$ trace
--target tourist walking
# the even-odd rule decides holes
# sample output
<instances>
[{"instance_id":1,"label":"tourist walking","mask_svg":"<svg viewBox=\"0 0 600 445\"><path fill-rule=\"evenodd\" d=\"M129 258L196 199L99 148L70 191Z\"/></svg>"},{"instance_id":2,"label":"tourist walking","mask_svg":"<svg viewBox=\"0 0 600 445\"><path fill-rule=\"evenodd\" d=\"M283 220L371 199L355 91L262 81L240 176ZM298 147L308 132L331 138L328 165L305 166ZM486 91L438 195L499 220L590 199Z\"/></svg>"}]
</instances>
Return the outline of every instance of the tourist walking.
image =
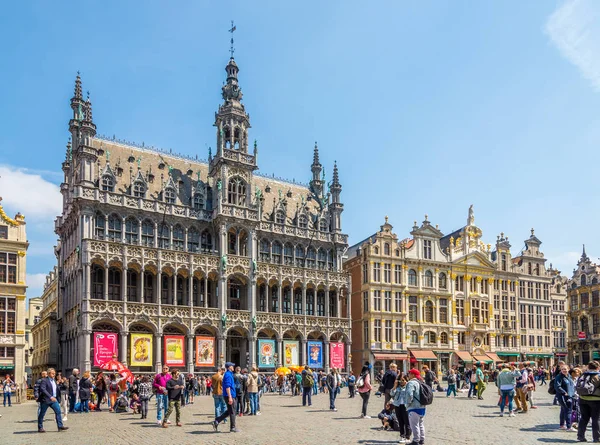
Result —
<instances>
[{"instance_id":1,"label":"tourist walking","mask_svg":"<svg viewBox=\"0 0 600 445\"><path fill-rule=\"evenodd\" d=\"M181 400L182 392L185 387L185 382L181 381L179 372L176 368L171 371L171 379L166 382L166 386L168 398L168 408L162 423L162 428L167 428L169 423L169 418L172 413L173 409L175 409L176 417L176 425L180 427L182 426L181 421Z\"/></svg>"},{"instance_id":2,"label":"tourist walking","mask_svg":"<svg viewBox=\"0 0 600 445\"><path fill-rule=\"evenodd\" d=\"M152 386L149 380L148 376L144 375L141 379L140 383L138 386L138 391L140 399L140 403L141 419L146 419L148 411L148 403L152 394Z\"/></svg>"},{"instance_id":3,"label":"tourist walking","mask_svg":"<svg viewBox=\"0 0 600 445\"><path fill-rule=\"evenodd\" d=\"M168 400L167 383L172 377L169 371L169 366L164 365L161 372L156 375L153 381L153 386L156 392L157 408L157 424L162 425L163 412L166 412L168 409Z\"/></svg>"},{"instance_id":4,"label":"tourist walking","mask_svg":"<svg viewBox=\"0 0 600 445\"><path fill-rule=\"evenodd\" d=\"M599 421L600 415L600 380L599 367L597 362L590 362L587 367L587 371L577 380L577 392L579 396L579 407L581 416L578 425L578 429L577 440L581 441L585 441L585 433L589 422L591 419L592 437L593 442L600 442L600 425ZM563 374L561 367L561 374Z\"/></svg>"},{"instance_id":5,"label":"tourist walking","mask_svg":"<svg viewBox=\"0 0 600 445\"><path fill-rule=\"evenodd\" d=\"M250 415L261 415L257 408L258 404L258 393L259 389L258 382L259 379L258 374L258 370L256 367L252 367L251 371L248 375L247 380L247 392L250 404Z\"/></svg>"},{"instance_id":6,"label":"tourist walking","mask_svg":"<svg viewBox=\"0 0 600 445\"><path fill-rule=\"evenodd\" d=\"M215 432L218 431L218 425L228 417L230 420L230 432L236 433L240 431L236 429L235 421L236 417L236 399L235 384L233 374L235 364L231 362L227 362L225 365L226 371L223 376L222 384L223 392L223 397L226 398L227 410L224 412L213 421L213 428Z\"/></svg>"},{"instance_id":7,"label":"tourist walking","mask_svg":"<svg viewBox=\"0 0 600 445\"><path fill-rule=\"evenodd\" d=\"M406 377L399 373L391 393L392 397L392 403L394 407L399 426L400 438L399 443L405 443L410 441L411 431L406 403L406 389L407 381Z\"/></svg>"},{"instance_id":8,"label":"tourist walking","mask_svg":"<svg viewBox=\"0 0 600 445\"><path fill-rule=\"evenodd\" d=\"M505 363L502 368L502 370L496 378L496 385L499 389L501 398L500 403L500 417L503 417L505 408L508 404L509 414L510 417L514 417L513 406L513 402L515 391L516 379L520 377L520 372L513 366L509 370L509 364Z\"/></svg>"},{"instance_id":9,"label":"tourist walking","mask_svg":"<svg viewBox=\"0 0 600 445\"><path fill-rule=\"evenodd\" d=\"M40 411L38 415L38 433L46 433L43 427L43 423L46 412L49 407L54 411L57 425L59 431L65 431L69 428L63 425L60 407L58 401L60 398L60 389L55 381L56 373L55 368L49 368L47 372L48 377L44 378L40 384L40 392L39 397L40 407Z\"/></svg>"},{"instance_id":10,"label":"tourist walking","mask_svg":"<svg viewBox=\"0 0 600 445\"><path fill-rule=\"evenodd\" d=\"M57 374L56 383L58 384L60 391L59 403L61 408L61 413L63 416L62 420L67 422L68 404L68 378L64 377L59 373ZM45 370L42 374L43 377L47 377L47 373Z\"/></svg>"},{"instance_id":11,"label":"tourist walking","mask_svg":"<svg viewBox=\"0 0 600 445\"><path fill-rule=\"evenodd\" d=\"M305 368L302 372L302 388L303 392L302 397L302 406L305 406L308 402L308 406L312 406L312 396L314 384L314 378L312 373L308 366L305 366Z\"/></svg>"},{"instance_id":12,"label":"tourist walking","mask_svg":"<svg viewBox=\"0 0 600 445\"><path fill-rule=\"evenodd\" d=\"M371 366L369 362L365 362L365 365L362 367L360 375L357 382L357 388L358 392L361 397L362 401L361 414L360 418L370 419L371 417L367 415L367 411L370 395L372 389L370 373L371 369Z\"/></svg>"},{"instance_id":13,"label":"tourist walking","mask_svg":"<svg viewBox=\"0 0 600 445\"><path fill-rule=\"evenodd\" d=\"M418 369L411 369L408 374L408 378L409 380L406 386L406 403L411 431L413 438L409 445L418 445L424 443L425 439L424 417L426 412L426 408L420 402L421 393L420 392L422 381L421 374Z\"/></svg>"},{"instance_id":14,"label":"tourist walking","mask_svg":"<svg viewBox=\"0 0 600 445\"><path fill-rule=\"evenodd\" d=\"M527 390L526 386L528 382L528 372L523 363L520 363L519 367L520 369L521 377L517 380L516 387L516 397L515 399L517 407L521 413L528 413L528 407L526 398Z\"/></svg>"},{"instance_id":15,"label":"tourist walking","mask_svg":"<svg viewBox=\"0 0 600 445\"><path fill-rule=\"evenodd\" d=\"M333 411L337 411L337 408L335 406L335 401L337 393L339 386L336 369L332 368L326 379L326 383L327 389L329 393L329 409Z\"/></svg>"},{"instance_id":16,"label":"tourist walking","mask_svg":"<svg viewBox=\"0 0 600 445\"><path fill-rule=\"evenodd\" d=\"M424 365L423 368L423 374L425 383L431 388L433 389L434 385L438 383L438 380L435 373L430 369L428 365Z\"/></svg>"},{"instance_id":17,"label":"tourist walking","mask_svg":"<svg viewBox=\"0 0 600 445\"><path fill-rule=\"evenodd\" d=\"M97 397L96 411L101 411L101 405L103 402L107 392L107 386L103 371L99 371L97 375L94 384L94 391Z\"/></svg>"},{"instance_id":18,"label":"tourist walking","mask_svg":"<svg viewBox=\"0 0 600 445\"><path fill-rule=\"evenodd\" d=\"M350 371L347 382L348 383L349 393L349 397L354 399L355 395L355 386L356 378L353 373L354 372Z\"/></svg>"},{"instance_id":19,"label":"tourist walking","mask_svg":"<svg viewBox=\"0 0 600 445\"><path fill-rule=\"evenodd\" d=\"M476 372L475 370L477 389L477 397L479 400L483 400L483 399L482 395L486 388L485 376L481 368L481 363L476 363Z\"/></svg>"},{"instance_id":20,"label":"tourist walking","mask_svg":"<svg viewBox=\"0 0 600 445\"><path fill-rule=\"evenodd\" d=\"M383 376L381 383L381 387L379 391L384 393L384 409L391 397L390 392L393 387L396 380L397 374L397 366L395 363L391 363L388 369Z\"/></svg>"},{"instance_id":21,"label":"tourist walking","mask_svg":"<svg viewBox=\"0 0 600 445\"><path fill-rule=\"evenodd\" d=\"M527 398L529 402L531 410L532 409L537 409L538 407L534 404L533 394L536 390L536 384L533 371L531 368L527 368L528 374L528 383L526 386Z\"/></svg>"},{"instance_id":22,"label":"tourist walking","mask_svg":"<svg viewBox=\"0 0 600 445\"><path fill-rule=\"evenodd\" d=\"M468 398L472 398L471 397L476 395L477 381L476 370L476 366L472 364L472 368L465 373L465 377L469 383Z\"/></svg>"},{"instance_id":23,"label":"tourist walking","mask_svg":"<svg viewBox=\"0 0 600 445\"><path fill-rule=\"evenodd\" d=\"M77 397L79 378L79 368L74 368L70 377L69 378L69 412L71 413L75 412L75 406Z\"/></svg>"},{"instance_id":24,"label":"tourist walking","mask_svg":"<svg viewBox=\"0 0 600 445\"><path fill-rule=\"evenodd\" d=\"M449 374L448 377L448 382L447 397L449 397L453 393L455 398L457 395L456 387L457 381L457 377L455 373L454 369L451 369Z\"/></svg>"},{"instance_id":25,"label":"tourist walking","mask_svg":"<svg viewBox=\"0 0 600 445\"><path fill-rule=\"evenodd\" d=\"M573 399L575 395L575 384L569 373L569 368L565 365L561 367L560 374L555 379L555 388L559 404L561 408L560 411L560 430L576 431L576 429L572 427L572 417Z\"/></svg>"},{"instance_id":26,"label":"tourist walking","mask_svg":"<svg viewBox=\"0 0 600 445\"><path fill-rule=\"evenodd\" d=\"M222 367L212 376L210 381L212 390L212 394L214 403L215 411L215 418L220 416L227 409L224 400L222 389L222 382L225 369Z\"/></svg>"},{"instance_id":27,"label":"tourist walking","mask_svg":"<svg viewBox=\"0 0 600 445\"><path fill-rule=\"evenodd\" d=\"M244 412L244 394L245 378L242 374L240 365L235 368L234 379L234 383L236 394L237 415L241 417Z\"/></svg>"},{"instance_id":28,"label":"tourist walking","mask_svg":"<svg viewBox=\"0 0 600 445\"><path fill-rule=\"evenodd\" d=\"M89 413L89 402L91 397L92 383L90 379L90 371L85 371L80 381L79 386L79 395L80 403L81 409L80 407L81 412Z\"/></svg>"}]
</instances>

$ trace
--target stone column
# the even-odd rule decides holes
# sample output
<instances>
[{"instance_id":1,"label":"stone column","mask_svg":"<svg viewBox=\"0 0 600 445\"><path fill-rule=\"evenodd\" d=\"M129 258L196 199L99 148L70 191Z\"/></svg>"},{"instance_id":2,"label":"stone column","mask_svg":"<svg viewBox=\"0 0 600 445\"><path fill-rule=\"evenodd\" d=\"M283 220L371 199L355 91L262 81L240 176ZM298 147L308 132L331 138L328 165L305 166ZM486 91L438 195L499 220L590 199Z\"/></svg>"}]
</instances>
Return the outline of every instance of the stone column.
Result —
<instances>
[{"instance_id":1,"label":"stone column","mask_svg":"<svg viewBox=\"0 0 600 445\"><path fill-rule=\"evenodd\" d=\"M278 341L277 339L278 351L277 349L278 357L277 366L280 367L283 362L283 339L279 339Z\"/></svg>"},{"instance_id":2,"label":"stone column","mask_svg":"<svg viewBox=\"0 0 600 445\"><path fill-rule=\"evenodd\" d=\"M140 273L140 290L139 294L140 298L140 303L144 303L145 301L144 289L145 281L145 274L143 266Z\"/></svg>"},{"instance_id":3,"label":"stone column","mask_svg":"<svg viewBox=\"0 0 600 445\"><path fill-rule=\"evenodd\" d=\"M327 288L323 290L324 294L324 301L325 309L324 313L325 317L329 318L330 316L330 296L329 289ZM318 301L318 296L317 298ZM318 295L318 291L317 294Z\"/></svg>"},{"instance_id":4,"label":"stone column","mask_svg":"<svg viewBox=\"0 0 600 445\"><path fill-rule=\"evenodd\" d=\"M92 332L91 330L84 330L82 334L83 336L83 345L82 352L83 356L81 360L82 367L81 372L83 375L83 372L91 370L91 362L90 358L91 344L91 339L90 339Z\"/></svg>"},{"instance_id":5,"label":"stone column","mask_svg":"<svg viewBox=\"0 0 600 445\"><path fill-rule=\"evenodd\" d=\"M121 300L124 302L128 301L127 300L127 283L128 285L127 278L127 270L126 268L122 270L121 290Z\"/></svg>"},{"instance_id":6,"label":"stone column","mask_svg":"<svg viewBox=\"0 0 600 445\"><path fill-rule=\"evenodd\" d=\"M172 295L173 299L172 304L176 306L177 306L178 302L177 303L178 283L177 272L176 270L173 276L173 290Z\"/></svg>"},{"instance_id":7,"label":"stone column","mask_svg":"<svg viewBox=\"0 0 600 445\"><path fill-rule=\"evenodd\" d=\"M104 299L107 300L108 300L108 280L109 270L108 263L106 267L104 270Z\"/></svg>"},{"instance_id":8,"label":"stone column","mask_svg":"<svg viewBox=\"0 0 600 445\"><path fill-rule=\"evenodd\" d=\"M227 354L226 347L226 336L223 334L219 334L217 338L218 340L218 346L219 344L218 352L219 354L216 361L217 363L217 367L220 367L225 365L223 364L227 361L226 352Z\"/></svg>"},{"instance_id":9,"label":"stone column","mask_svg":"<svg viewBox=\"0 0 600 445\"><path fill-rule=\"evenodd\" d=\"M91 270L90 265L91 264L88 263L84 264L84 277L83 275L84 283L84 299L88 299L88 301L91 297Z\"/></svg>"},{"instance_id":10,"label":"stone column","mask_svg":"<svg viewBox=\"0 0 600 445\"><path fill-rule=\"evenodd\" d=\"M187 291L188 297L188 305L190 306L190 310L192 308L194 299L193 284L193 273L191 273L191 268L190 271L190 275L188 281L188 293Z\"/></svg>"},{"instance_id":11,"label":"stone column","mask_svg":"<svg viewBox=\"0 0 600 445\"><path fill-rule=\"evenodd\" d=\"M329 340L325 340L324 342L323 353L323 368L327 371L325 372L329 372L329 344L330 344Z\"/></svg>"},{"instance_id":12,"label":"stone column","mask_svg":"<svg viewBox=\"0 0 600 445\"><path fill-rule=\"evenodd\" d=\"M128 335L128 331L123 330L119 334L119 338L120 342L119 349L119 357L121 362L127 366L128 366L127 359L127 351Z\"/></svg>"},{"instance_id":13,"label":"stone column","mask_svg":"<svg viewBox=\"0 0 600 445\"><path fill-rule=\"evenodd\" d=\"M282 305L283 301L282 294L282 284L280 283L278 283L277 295L278 307L278 313L281 314L282 312Z\"/></svg>"},{"instance_id":14,"label":"stone column","mask_svg":"<svg viewBox=\"0 0 600 445\"><path fill-rule=\"evenodd\" d=\"M192 334L188 334L187 337L188 344L187 345L188 367L188 373L193 373L194 371L194 335Z\"/></svg>"},{"instance_id":15,"label":"stone column","mask_svg":"<svg viewBox=\"0 0 600 445\"><path fill-rule=\"evenodd\" d=\"M302 283L302 314L305 315L307 314L306 305L306 290L307 292L306 284L304 283Z\"/></svg>"},{"instance_id":16,"label":"stone column","mask_svg":"<svg viewBox=\"0 0 600 445\"><path fill-rule=\"evenodd\" d=\"M253 335L249 340L249 348L250 368L255 365L256 359L256 347L257 337Z\"/></svg>"},{"instance_id":17,"label":"stone column","mask_svg":"<svg viewBox=\"0 0 600 445\"><path fill-rule=\"evenodd\" d=\"M302 358L300 363L305 364L303 365L308 365L308 353L307 346L308 340L304 339L302 341Z\"/></svg>"},{"instance_id":18,"label":"stone column","mask_svg":"<svg viewBox=\"0 0 600 445\"><path fill-rule=\"evenodd\" d=\"M205 276L204 279L204 307L207 308L208 306L208 285L209 285L207 276Z\"/></svg>"},{"instance_id":19,"label":"stone column","mask_svg":"<svg viewBox=\"0 0 600 445\"><path fill-rule=\"evenodd\" d=\"M162 340L163 334L161 333L157 333L154 335L155 345L155 372L161 372L162 368Z\"/></svg>"},{"instance_id":20,"label":"stone column","mask_svg":"<svg viewBox=\"0 0 600 445\"><path fill-rule=\"evenodd\" d=\"M335 293L336 303L336 317L338 318L342 318L341 311L341 294L340 289L336 289Z\"/></svg>"},{"instance_id":21,"label":"stone column","mask_svg":"<svg viewBox=\"0 0 600 445\"><path fill-rule=\"evenodd\" d=\"M157 283L156 287L157 297L157 302L160 309L162 297L162 274L160 269L160 267L157 275L156 278Z\"/></svg>"}]
</instances>

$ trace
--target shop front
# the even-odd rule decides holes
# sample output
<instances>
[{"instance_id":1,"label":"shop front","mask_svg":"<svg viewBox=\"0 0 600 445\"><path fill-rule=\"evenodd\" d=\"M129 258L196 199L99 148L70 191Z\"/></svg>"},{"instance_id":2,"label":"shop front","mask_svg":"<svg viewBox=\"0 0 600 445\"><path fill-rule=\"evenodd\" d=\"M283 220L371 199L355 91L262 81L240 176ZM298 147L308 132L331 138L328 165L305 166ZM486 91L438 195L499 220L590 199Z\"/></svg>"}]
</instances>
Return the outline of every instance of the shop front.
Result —
<instances>
[{"instance_id":1,"label":"shop front","mask_svg":"<svg viewBox=\"0 0 600 445\"><path fill-rule=\"evenodd\" d=\"M410 350L410 368L417 368L421 370L422 366L426 365L433 371L437 374L439 369L438 362L438 358L435 353L431 350Z\"/></svg>"},{"instance_id":2,"label":"shop front","mask_svg":"<svg viewBox=\"0 0 600 445\"><path fill-rule=\"evenodd\" d=\"M409 365L408 362L408 353L399 352L397 353L374 353L374 362L380 362L379 369L388 369L390 364L394 363L397 364L399 370L405 373L408 372Z\"/></svg>"}]
</instances>

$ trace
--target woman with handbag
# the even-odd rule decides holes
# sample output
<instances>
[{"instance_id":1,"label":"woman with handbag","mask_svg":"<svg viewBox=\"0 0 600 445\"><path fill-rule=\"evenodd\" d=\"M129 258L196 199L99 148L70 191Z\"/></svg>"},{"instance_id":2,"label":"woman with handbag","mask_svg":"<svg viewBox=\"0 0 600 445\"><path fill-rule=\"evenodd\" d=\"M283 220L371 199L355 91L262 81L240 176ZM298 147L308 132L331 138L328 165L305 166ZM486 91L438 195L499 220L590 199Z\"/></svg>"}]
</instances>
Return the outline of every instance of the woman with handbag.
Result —
<instances>
[{"instance_id":1,"label":"woman with handbag","mask_svg":"<svg viewBox=\"0 0 600 445\"><path fill-rule=\"evenodd\" d=\"M359 393L362 399L362 403L361 418L370 419L371 417L367 415L367 410L370 394L372 388L370 374L371 366L369 362L365 362L365 364L362 368L359 378L357 379L356 386Z\"/></svg>"}]
</instances>

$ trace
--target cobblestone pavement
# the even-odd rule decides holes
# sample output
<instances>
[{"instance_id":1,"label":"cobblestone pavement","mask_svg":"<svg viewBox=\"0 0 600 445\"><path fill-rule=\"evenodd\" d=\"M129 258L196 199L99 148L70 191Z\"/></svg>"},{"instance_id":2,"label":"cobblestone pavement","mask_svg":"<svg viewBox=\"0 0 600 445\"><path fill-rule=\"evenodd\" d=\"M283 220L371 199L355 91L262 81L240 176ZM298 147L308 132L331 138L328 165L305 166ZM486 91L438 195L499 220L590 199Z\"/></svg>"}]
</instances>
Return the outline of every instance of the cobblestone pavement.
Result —
<instances>
[{"instance_id":1,"label":"cobblestone pavement","mask_svg":"<svg viewBox=\"0 0 600 445\"><path fill-rule=\"evenodd\" d=\"M151 406L148 422L128 413L114 414L107 411L87 414L70 414L67 421L68 431L58 433L52 410L46 414L45 427L47 433L39 435L35 418L37 406L32 402L7 408L0 407L0 444L114 445L119 444L232 444L236 443L269 445L274 444L353 444L376 445L397 443L398 434L379 430L380 421L375 417L383 407L383 399L371 395L368 413L373 419L359 419L361 401L360 396L350 400L345 389L337 401L338 412L328 411L328 395L315 396L311 407L301 407L301 398L268 394L261 399L262 416L237 418L238 434L229 433L228 426L221 424L219 433L214 433L210 424L213 411L212 397L197 397L195 404L189 405L182 410L183 427L179 428L174 425L167 429L160 428L156 423L155 407ZM468 399L463 392L457 399L446 399L445 394L437 394L432 406L428 408L425 420L427 445L448 444L497 444L511 442L521 445L547 443L576 443L576 434L558 430L559 410L543 387L536 393L539 409L512 417L498 417L497 396L490 386L484 395L484 400ZM591 441L591 430L587 439Z\"/></svg>"}]
</instances>

